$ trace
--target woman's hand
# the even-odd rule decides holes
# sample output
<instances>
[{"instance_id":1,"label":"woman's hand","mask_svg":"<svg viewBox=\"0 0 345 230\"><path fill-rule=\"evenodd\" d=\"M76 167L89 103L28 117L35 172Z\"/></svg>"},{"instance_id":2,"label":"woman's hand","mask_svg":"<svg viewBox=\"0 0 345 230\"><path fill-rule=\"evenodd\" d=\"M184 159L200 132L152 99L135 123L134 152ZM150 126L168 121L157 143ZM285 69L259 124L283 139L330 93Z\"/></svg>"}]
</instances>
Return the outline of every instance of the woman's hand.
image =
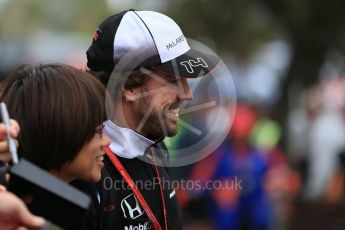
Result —
<instances>
[{"instance_id":1,"label":"woman's hand","mask_svg":"<svg viewBox=\"0 0 345 230\"><path fill-rule=\"evenodd\" d=\"M23 202L18 197L11 193L6 191L5 187L0 185L0 225L2 230L19 229L23 230L27 227L34 228L40 228L45 224L45 220L41 217L35 216L31 214Z\"/></svg>"},{"instance_id":2,"label":"woman's hand","mask_svg":"<svg viewBox=\"0 0 345 230\"><path fill-rule=\"evenodd\" d=\"M0 160L1 162L6 163L10 162L12 158L10 153L9 152L8 142L6 136L6 128L4 124L2 123L0 123ZM10 136L14 138L16 145L18 148L18 143L17 139L16 139L19 133L20 129L19 125L18 124L15 120L11 119L10 122L10 126L9 130Z\"/></svg>"}]
</instances>

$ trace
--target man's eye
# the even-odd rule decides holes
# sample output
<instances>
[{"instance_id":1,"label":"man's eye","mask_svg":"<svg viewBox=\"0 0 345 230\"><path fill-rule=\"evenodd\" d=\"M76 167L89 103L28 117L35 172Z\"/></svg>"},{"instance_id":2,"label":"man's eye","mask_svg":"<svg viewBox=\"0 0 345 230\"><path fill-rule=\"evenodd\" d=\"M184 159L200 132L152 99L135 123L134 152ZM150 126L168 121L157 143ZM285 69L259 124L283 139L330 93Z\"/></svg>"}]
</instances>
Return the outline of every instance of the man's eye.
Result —
<instances>
[{"instance_id":1,"label":"man's eye","mask_svg":"<svg viewBox=\"0 0 345 230\"><path fill-rule=\"evenodd\" d=\"M169 83L173 84L177 84L178 80L170 80Z\"/></svg>"}]
</instances>

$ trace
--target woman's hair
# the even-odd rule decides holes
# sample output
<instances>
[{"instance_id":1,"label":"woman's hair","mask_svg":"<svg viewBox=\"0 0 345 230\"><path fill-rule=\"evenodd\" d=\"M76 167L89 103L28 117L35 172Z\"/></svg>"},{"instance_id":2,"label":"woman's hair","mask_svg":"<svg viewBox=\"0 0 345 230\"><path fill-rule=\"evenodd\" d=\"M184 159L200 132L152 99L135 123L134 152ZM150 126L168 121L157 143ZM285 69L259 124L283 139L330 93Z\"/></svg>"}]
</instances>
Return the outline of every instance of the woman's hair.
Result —
<instances>
[{"instance_id":1,"label":"woman's hair","mask_svg":"<svg viewBox=\"0 0 345 230\"><path fill-rule=\"evenodd\" d=\"M8 108L10 117L18 121L21 131L18 138L19 144L19 152L23 157L48 170L53 169L59 170L66 163L73 160L85 143L91 140L95 133L96 127L100 125L106 118L104 104L105 90L103 85L95 78L91 75L87 73L70 66L62 64L49 64L35 66L23 65L14 71L3 81L0 92L0 100L6 103Z\"/></svg>"}]
</instances>

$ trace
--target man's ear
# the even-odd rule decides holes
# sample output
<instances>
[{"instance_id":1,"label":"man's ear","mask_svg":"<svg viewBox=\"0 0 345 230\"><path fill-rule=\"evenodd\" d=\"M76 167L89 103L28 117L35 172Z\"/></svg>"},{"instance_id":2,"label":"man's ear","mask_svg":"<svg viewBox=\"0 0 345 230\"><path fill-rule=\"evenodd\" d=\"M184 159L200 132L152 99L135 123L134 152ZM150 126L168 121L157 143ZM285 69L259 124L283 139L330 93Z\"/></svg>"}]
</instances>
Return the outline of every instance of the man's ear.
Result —
<instances>
[{"instance_id":1,"label":"man's ear","mask_svg":"<svg viewBox=\"0 0 345 230\"><path fill-rule=\"evenodd\" d=\"M138 94L137 90L132 88L133 89L129 89L127 88L126 90L125 86L122 90L123 92L123 99L128 102L134 102L137 98L137 94Z\"/></svg>"}]
</instances>

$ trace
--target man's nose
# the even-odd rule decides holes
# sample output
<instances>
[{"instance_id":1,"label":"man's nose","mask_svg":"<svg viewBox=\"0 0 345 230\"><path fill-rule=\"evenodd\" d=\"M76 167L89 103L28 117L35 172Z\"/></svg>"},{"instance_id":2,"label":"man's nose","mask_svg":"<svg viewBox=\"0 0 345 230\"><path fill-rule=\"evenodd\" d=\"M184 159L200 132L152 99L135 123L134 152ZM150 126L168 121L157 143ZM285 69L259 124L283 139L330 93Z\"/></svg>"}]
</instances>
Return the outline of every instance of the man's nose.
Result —
<instances>
[{"instance_id":1,"label":"man's nose","mask_svg":"<svg viewBox=\"0 0 345 230\"><path fill-rule=\"evenodd\" d=\"M181 78L181 85L179 87L179 97L181 100L185 100L189 101L192 100L192 92L190 88L189 84L186 78Z\"/></svg>"}]
</instances>

